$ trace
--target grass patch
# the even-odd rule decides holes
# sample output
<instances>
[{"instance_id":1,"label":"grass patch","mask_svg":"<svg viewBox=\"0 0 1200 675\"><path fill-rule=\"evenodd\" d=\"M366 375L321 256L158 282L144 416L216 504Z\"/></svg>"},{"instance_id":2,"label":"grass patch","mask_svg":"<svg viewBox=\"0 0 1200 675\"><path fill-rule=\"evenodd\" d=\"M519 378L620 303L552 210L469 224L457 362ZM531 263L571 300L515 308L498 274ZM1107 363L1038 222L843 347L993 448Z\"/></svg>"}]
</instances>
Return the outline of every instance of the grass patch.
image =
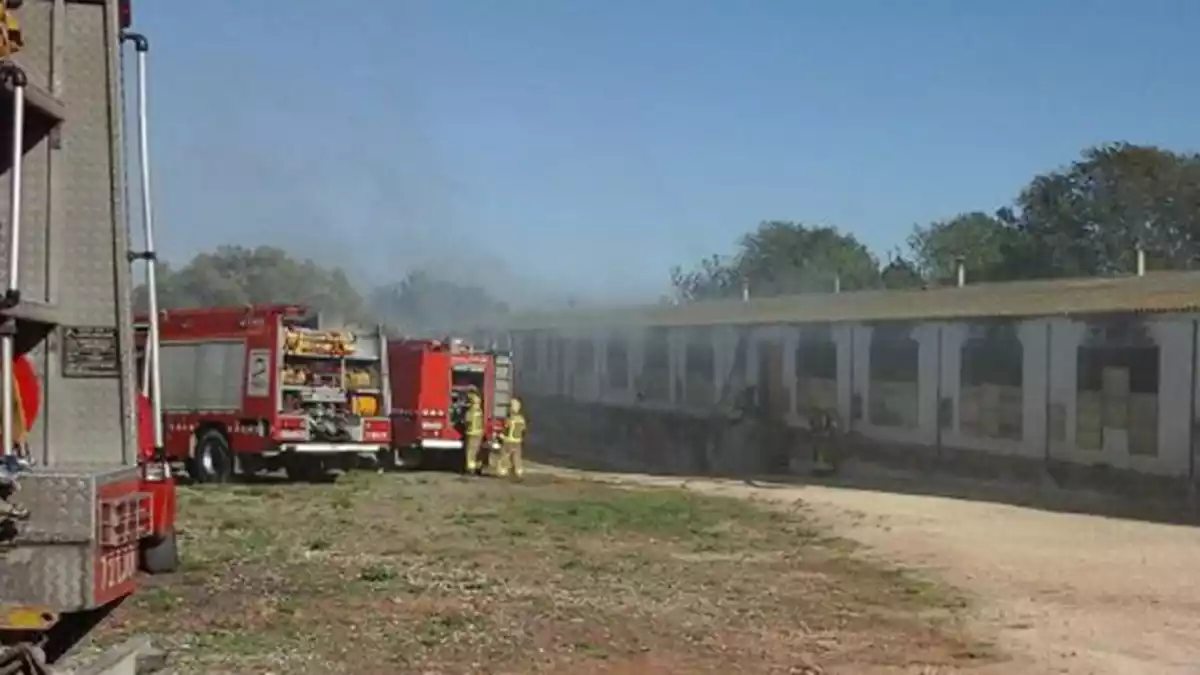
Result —
<instances>
[{"instance_id":1,"label":"grass patch","mask_svg":"<svg viewBox=\"0 0 1200 675\"><path fill-rule=\"evenodd\" d=\"M600 666L637 671L648 653L677 672L784 670L802 656L834 665L899 661L949 665L978 650L944 621L962 601L941 586L858 559L844 543L828 537L799 514L770 511L748 502L673 489L628 489L584 481L535 478L522 483L430 473L383 475L353 472L334 485L258 484L181 489L180 496L183 566L177 574L155 579L102 628L96 642L105 645L134 633L148 633L171 651L173 673L224 672L478 672L480 663L503 672L571 672Z\"/></svg>"},{"instance_id":2,"label":"grass patch","mask_svg":"<svg viewBox=\"0 0 1200 675\"><path fill-rule=\"evenodd\" d=\"M619 490L592 487L585 496L571 497L540 496L535 494L508 503L525 522L570 531L577 534L609 536L618 533L635 533L653 536L678 538L713 536L729 525L758 525L767 520L767 514L743 502L723 498L698 496L684 491L660 489L634 490Z\"/></svg>"}]
</instances>

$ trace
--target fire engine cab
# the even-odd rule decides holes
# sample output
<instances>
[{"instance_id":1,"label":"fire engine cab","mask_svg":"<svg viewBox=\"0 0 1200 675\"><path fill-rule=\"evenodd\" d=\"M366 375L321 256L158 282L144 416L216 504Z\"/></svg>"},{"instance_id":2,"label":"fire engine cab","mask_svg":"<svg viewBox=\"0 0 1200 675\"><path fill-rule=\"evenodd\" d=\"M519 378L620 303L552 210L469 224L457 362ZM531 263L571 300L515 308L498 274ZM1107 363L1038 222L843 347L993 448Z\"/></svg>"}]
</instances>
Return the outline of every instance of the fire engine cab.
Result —
<instances>
[{"instance_id":1,"label":"fire engine cab","mask_svg":"<svg viewBox=\"0 0 1200 675\"><path fill-rule=\"evenodd\" d=\"M389 450L391 439L387 344L379 327L365 332L323 325L320 315L300 305L255 306L165 310L159 316L162 368L171 375L163 384L162 399L165 432L164 449L169 459L184 464L193 479L199 482L225 482L236 472L246 474L284 469L293 480L329 480L358 464L364 457L374 462Z\"/></svg>"},{"instance_id":2,"label":"fire engine cab","mask_svg":"<svg viewBox=\"0 0 1200 675\"><path fill-rule=\"evenodd\" d=\"M484 449L496 450L512 394L511 356L505 352L477 349L460 339L448 338L443 340L397 339L388 342L389 360L393 366L390 383L393 406L391 418L394 455L388 458L389 463L461 468L465 461L464 431L468 392L475 389L481 396L485 417Z\"/></svg>"}]
</instances>

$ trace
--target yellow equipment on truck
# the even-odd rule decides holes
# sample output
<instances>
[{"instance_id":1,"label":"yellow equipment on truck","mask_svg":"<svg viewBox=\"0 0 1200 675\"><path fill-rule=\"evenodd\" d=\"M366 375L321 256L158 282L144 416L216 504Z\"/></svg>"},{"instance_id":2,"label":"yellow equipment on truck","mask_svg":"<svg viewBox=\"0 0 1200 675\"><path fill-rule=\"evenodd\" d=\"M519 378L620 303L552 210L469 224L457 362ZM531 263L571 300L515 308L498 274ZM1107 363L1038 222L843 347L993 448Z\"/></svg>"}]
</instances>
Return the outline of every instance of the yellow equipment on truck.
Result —
<instances>
[{"instance_id":1,"label":"yellow equipment on truck","mask_svg":"<svg viewBox=\"0 0 1200 675\"><path fill-rule=\"evenodd\" d=\"M19 21L14 11L20 8L23 3L22 0L0 0L0 58L8 58L15 54L23 48L24 43Z\"/></svg>"}]
</instances>

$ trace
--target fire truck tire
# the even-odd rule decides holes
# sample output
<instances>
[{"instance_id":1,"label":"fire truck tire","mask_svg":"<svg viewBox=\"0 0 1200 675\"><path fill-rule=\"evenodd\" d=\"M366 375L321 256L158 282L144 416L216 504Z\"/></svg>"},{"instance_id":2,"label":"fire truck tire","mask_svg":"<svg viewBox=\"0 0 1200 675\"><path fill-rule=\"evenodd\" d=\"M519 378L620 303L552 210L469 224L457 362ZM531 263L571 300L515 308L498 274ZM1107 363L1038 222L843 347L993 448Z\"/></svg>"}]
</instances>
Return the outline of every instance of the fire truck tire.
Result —
<instances>
[{"instance_id":1,"label":"fire truck tire","mask_svg":"<svg viewBox=\"0 0 1200 675\"><path fill-rule=\"evenodd\" d=\"M177 570L180 562L176 532L172 529L159 539L143 544L141 555L141 564L143 571L152 574L160 574L173 572Z\"/></svg>"},{"instance_id":2,"label":"fire truck tire","mask_svg":"<svg viewBox=\"0 0 1200 675\"><path fill-rule=\"evenodd\" d=\"M228 482L232 474L233 462L228 442L224 434L219 429L209 429L202 434L198 441L191 461L188 468L192 479L199 483L221 483Z\"/></svg>"}]
</instances>

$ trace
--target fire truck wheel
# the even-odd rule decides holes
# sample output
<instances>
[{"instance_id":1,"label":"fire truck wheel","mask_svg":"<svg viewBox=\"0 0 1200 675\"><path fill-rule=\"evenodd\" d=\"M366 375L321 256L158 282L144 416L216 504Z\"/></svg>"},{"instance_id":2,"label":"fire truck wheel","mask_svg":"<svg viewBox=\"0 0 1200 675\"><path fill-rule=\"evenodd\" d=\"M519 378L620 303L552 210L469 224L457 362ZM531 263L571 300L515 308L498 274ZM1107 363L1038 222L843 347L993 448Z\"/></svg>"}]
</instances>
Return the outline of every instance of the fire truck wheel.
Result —
<instances>
[{"instance_id":1,"label":"fire truck wheel","mask_svg":"<svg viewBox=\"0 0 1200 675\"><path fill-rule=\"evenodd\" d=\"M143 544L141 552L141 566L144 571L150 574L160 574L173 572L177 570L180 561L176 534L173 528L159 539Z\"/></svg>"},{"instance_id":2,"label":"fire truck wheel","mask_svg":"<svg viewBox=\"0 0 1200 675\"><path fill-rule=\"evenodd\" d=\"M232 473L232 457L228 443L223 433L216 429L209 429L201 435L195 449L189 468L190 475L197 483L223 483L228 481Z\"/></svg>"}]
</instances>

